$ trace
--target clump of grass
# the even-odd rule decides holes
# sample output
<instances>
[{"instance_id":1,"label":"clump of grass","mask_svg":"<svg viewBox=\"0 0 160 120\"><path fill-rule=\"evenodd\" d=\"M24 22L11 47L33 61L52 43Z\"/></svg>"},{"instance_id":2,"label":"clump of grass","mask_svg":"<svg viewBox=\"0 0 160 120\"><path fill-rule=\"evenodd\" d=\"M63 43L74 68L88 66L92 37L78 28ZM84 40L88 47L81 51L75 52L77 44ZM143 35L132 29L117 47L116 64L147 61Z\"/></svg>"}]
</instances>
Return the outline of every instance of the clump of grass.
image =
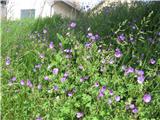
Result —
<instances>
[{"instance_id":1,"label":"clump of grass","mask_svg":"<svg viewBox=\"0 0 160 120\"><path fill-rule=\"evenodd\" d=\"M75 119L81 119L88 120L92 119L96 120L107 119L159 119L160 110L159 101L160 103L159 91L160 73L159 69L160 65L160 31L159 22L158 5L153 3L143 4L137 3L137 7L134 6L129 8L125 5L121 5L111 8L109 16L103 13L98 15L89 17L83 16L75 21L71 21L68 19L63 19L58 16L53 16L53 18L47 18L34 21L19 21L3 23L2 46L2 60L1 64L2 68L2 119L15 119L19 120L28 119L54 119L60 120L66 119L70 120ZM135 16L139 16L139 20L134 21ZM121 15L117 14L118 10ZM141 11L139 15L137 11Z\"/></svg>"}]
</instances>

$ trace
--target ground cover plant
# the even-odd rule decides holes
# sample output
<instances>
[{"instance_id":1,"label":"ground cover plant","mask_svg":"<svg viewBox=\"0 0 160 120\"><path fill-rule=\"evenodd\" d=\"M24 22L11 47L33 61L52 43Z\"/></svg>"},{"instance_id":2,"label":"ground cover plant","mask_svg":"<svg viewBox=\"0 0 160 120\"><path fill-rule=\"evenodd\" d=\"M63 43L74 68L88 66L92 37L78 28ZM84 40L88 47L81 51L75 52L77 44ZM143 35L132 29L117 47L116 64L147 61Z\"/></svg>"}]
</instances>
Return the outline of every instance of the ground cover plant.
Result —
<instances>
[{"instance_id":1,"label":"ground cover plant","mask_svg":"<svg viewBox=\"0 0 160 120\"><path fill-rule=\"evenodd\" d=\"M1 52L2 58L1 62L2 70L1 76L2 92L2 102L1 115L3 120L71 120L79 119L88 120L160 120L160 32L160 2L143 3L139 2L130 7L125 4L123 5L119 4L109 9L109 13L103 12L99 14L88 17L84 15L74 21L68 19L64 19L59 16L54 16L51 18L40 19L33 21L29 20L13 21L7 21L2 24L2 35ZM116 14L118 10L120 14Z\"/></svg>"}]
</instances>

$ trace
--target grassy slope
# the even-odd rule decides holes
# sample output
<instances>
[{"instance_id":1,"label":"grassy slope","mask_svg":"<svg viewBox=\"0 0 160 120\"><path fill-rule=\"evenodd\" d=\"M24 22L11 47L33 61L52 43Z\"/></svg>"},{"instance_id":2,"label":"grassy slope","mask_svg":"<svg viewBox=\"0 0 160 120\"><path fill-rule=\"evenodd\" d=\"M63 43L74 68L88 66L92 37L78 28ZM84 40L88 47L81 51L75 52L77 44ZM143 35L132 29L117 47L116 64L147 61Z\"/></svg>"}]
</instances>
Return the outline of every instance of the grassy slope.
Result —
<instances>
[{"instance_id":1,"label":"grassy slope","mask_svg":"<svg viewBox=\"0 0 160 120\"><path fill-rule=\"evenodd\" d=\"M77 105L74 100L67 99L65 95L60 96L60 100L55 100L55 94L48 94L47 91L48 90L47 86L50 88L54 85L43 82L43 85L46 86L42 92L40 92L36 89L32 91L28 88L20 86L19 83L21 79L31 79L35 86L36 87L38 83L43 81L43 78L45 74L48 74L45 69L49 63L54 63L57 59L59 67L63 67L72 73L76 71L77 64L73 65L70 69L64 64L70 61L64 61L64 63L59 63L60 59L64 59L64 56L60 56L63 54L59 50L53 53L47 49L49 41L55 41L56 47L61 39L57 37L57 33L63 36L66 41L66 47L73 47L74 50L76 44L82 48L80 53L78 53L79 57L77 57L78 65L83 61L84 67L93 75L92 79L96 78L96 80L102 79L111 79L118 83L116 84L111 82L110 84L114 89L118 90L122 90L122 95L126 94L123 87L121 86L123 82L118 82L123 80L127 82L128 78L121 78L122 73L115 67L110 67L106 66L107 69L112 69L112 71L107 71L107 74L101 76L100 78L98 74L94 74L94 70L92 67L88 68L88 66L98 66L100 62L96 59L101 59L101 57L96 51L98 45L103 43L103 44L107 49L110 43L113 44L113 49L118 45L111 40L115 39L117 36L112 33L118 28L118 24L126 19L130 19L131 20L138 15L143 18L145 13L147 16L150 11L149 9L147 13L140 10L143 14L138 14L133 12L134 11L139 11L134 9L133 10L131 15L127 12L125 7L117 8L114 12L107 16L105 15L101 15L88 18L84 16L77 20L77 28L73 31L67 30L68 26L69 20L64 20L58 17L49 18L43 19L38 21L38 23L34 21L25 21L7 22L3 24L2 43L1 52L2 50L2 71L2 85L3 83L2 89L3 93L2 95L3 99L2 104L2 119L7 120L13 119L20 120L25 120L34 119L39 115L44 117L44 119L52 119L59 120L63 118L70 120L71 119L75 119L75 113L78 108L79 110L79 104L83 106L80 102L84 100L80 96L76 95L79 100L77 100ZM159 77L154 76L153 80L158 82L147 82L144 86L143 90L140 94L138 90L142 87L132 83L133 79L129 82L128 91L128 97L132 97L135 92L140 97L142 97L142 92L149 91L153 91L154 98L153 102L150 107L146 107L145 105L141 104L141 100L138 99L137 105L139 103L141 113L138 115L142 118L151 118L150 113L154 118L159 117L159 107L157 103L159 103L160 99L157 91L159 91L158 85ZM137 66L141 69L145 69L148 70L148 77L152 77L151 73L154 75L158 68L158 63L156 67L148 66L147 62L150 57L154 57L158 60L160 54L148 52L148 49L152 49L154 51L160 51L159 45L150 46L146 43L139 42L139 44L144 45L144 49L141 48L140 45L134 46L125 46L123 51L126 51L132 48L137 54L139 56L143 53L148 53L148 58L145 57L145 61L142 66ZM99 33L102 38L102 42L98 42L91 51L85 52L83 45L87 40L85 37L88 27L91 27L92 33ZM42 32L44 28L48 30L47 37L48 41L39 43L35 41L31 41L28 35L34 31ZM110 109L110 114L114 114L116 116L108 116L108 119L126 119L124 118L133 119L137 117L124 112L120 113L119 111L122 110L120 103L118 109ZM37 73L33 72L34 65L43 61L39 60L38 56L38 52L43 53L47 56L47 58L44 65L42 70ZM93 108L84 107L86 115L88 111L88 116L97 116L98 119L106 119L101 116L107 116L107 113L94 113L94 107L97 104L93 104ZM155 19L152 19L151 24L152 28L146 28L149 30L154 31L154 34L150 33L153 37L157 31L160 30L158 22L157 24L157 18L160 16L155 12ZM76 83L78 89L82 89L81 93L90 92L93 90L89 88L89 84L93 84L93 80L92 82L82 86ZM96 57L92 60L96 62L89 63L82 60L83 56L92 55ZM10 56L12 61L10 66L6 67L4 64L6 56ZM16 76L18 82L14 83L14 86L9 86L8 81L14 76ZM134 60L129 63L127 59L124 63L130 65L134 65ZM103 105L98 108L103 111L105 105L104 103L99 103ZM68 31L71 33L71 37L67 38L66 34ZM74 103L74 109L69 107ZM67 87L73 87L69 83ZM80 77L77 70L77 76ZM158 7L154 7L155 11ZM118 65L122 65L122 63L118 63ZM60 114L63 110L64 114ZM129 34L126 29L126 34ZM87 88L89 90L82 90ZM88 119L94 119L89 117L88 117ZM137 24L141 24L138 21ZM129 25L125 25L126 28ZM118 47L122 47L119 44ZM130 54L129 52L125 54ZM71 79L71 82L74 77ZM86 74L85 72L82 74ZM103 85L103 81L101 84ZM56 53L57 55L53 54ZM117 113L116 115L115 110Z\"/></svg>"}]
</instances>

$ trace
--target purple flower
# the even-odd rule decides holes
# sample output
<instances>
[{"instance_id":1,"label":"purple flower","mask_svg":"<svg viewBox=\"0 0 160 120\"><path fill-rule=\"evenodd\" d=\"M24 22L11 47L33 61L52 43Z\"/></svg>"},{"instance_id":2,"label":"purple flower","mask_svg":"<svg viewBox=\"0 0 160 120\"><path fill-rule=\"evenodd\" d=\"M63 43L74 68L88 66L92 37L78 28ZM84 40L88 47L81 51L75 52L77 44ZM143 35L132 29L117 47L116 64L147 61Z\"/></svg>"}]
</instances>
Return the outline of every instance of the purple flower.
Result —
<instances>
[{"instance_id":1,"label":"purple flower","mask_svg":"<svg viewBox=\"0 0 160 120\"><path fill-rule=\"evenodd\" d=\"M94 41L96 40L96 37L95 36L91 36L90 39Z\"/></svg>"},{"instance_id":2,"label":"purple flower","mask_svg":"<svg viewBox=\"0 0 160 120\"><path fill-rule=\"evenodd\" d=\"M87 36L87 38L89 38L93 36L93 34L92 33L88 33Z\"/></svg>"},{"instance_id":3,"label":"purple flower","mask_svg":"<svg viewBox=\"0 0 160 120\"><path fill-rule=\"evenodd\" d=\"M32 84L30 80L27 80L27 86L31 88L32 88L33 85Z\"/></svg>"},{"instance_id":4,"label":"purple flower","mask_svg":"<svg viewBox=\"0 0 160 120\"><path fill-rule=\"evenodd\" d=\"M40 91L42 89L42 85L40 84L39 83L37 87Z\"/></svg>"},{"instance_id":5,"label":"purple flower","mask_svg":"<svg viewBox=\"0 0 160 120\"><path fill-rule=\"evenodd\" d=\"M116 96L115 99L118 103L119 102L121 98L119 97L121 96Z\"/></svg>"},{"instance_id":6,"label":"purple flower","mask_svg":"<svg viewBox=\"0 0 160 120\"><path fill-rule=\"evenodd\" d=\"M35 119L37 120L44 120L40 117L39 117L37 118Z\"/></svg>"},{"instance_id":7,"label":"purple flower","mask_svg":"<svg viewBox=\"0 0 160 120\"><path fill-rule=\"evenodd\" d=\"M85 46L86 48L90 48L92 44L93 43L85 43Z\"/></svg>"},{"instance_id":8,"label":"purple flower","mask_svg":"<svg viewBox=\"0 0 160 120\"><path fill-rule=\"evenodd\" d=\"M59 69L58 68L54 68L52 72L53 74L57 75L59 71Z\"/></svg>"},{"instance_id":9,"label":"purple flower","mask_svg":"<svg viewBox=\"0 0 160 120\"><path fill-rule=\"evenodd\" d=\"M150 60L150 64L152 64L152 65L156 63L156 62L153 58L151 59Z\"/></svg>"},{"instance_id":10,"label":"purple flower","mask_svg":"<svg viewBox=\"0 0 160 120\"><path fill-rule=\"evenodd\" d=\"M135 73L140 76L143 76L144 75L144 71L142 70L135 70Z\"/></svg>"},{"instance_id":11,"label":"purple flower","mask_svg":"<svg viewBox=\"0 0 160 120\"><path fill-rule=\"evenodd\" d=\"M53 88L56 92L58 90L58 86L55 85Z\"/></svg>"},{"instance_id":12,"label":"purple flower","mask_svg":"<svg viewBox=\"0 0 160 120\"><path fill-rule=\"evenodd\" d=\"M16 81L16 77L14 77L10 80L15 81Z\"/></svg>"},{"instance_id":13,"label":"purple flower","mask_svg":"<svg viewBox=\"0 0 160 120\"><path fill-rule=\"evenodd\" d=\"M129 75L127 74L132 73L134 72L134 68L130 67L126 69L125 70L125 75Z\"/></svg>"},{"instance_id":14,"label":"purple flower","mask_svg":"<svg viewBox=\"0 0 160 120\"><path fill-rule=\"evenodd\" d=\"M83 82L85 80L82 76L82 78L80 78L80 82Z\"/></svg>"},{"instance_id":15,"label":"purple flower","mask_svg":"<svg viewBox=\"0 0 160 120\"><path fill-rule=\"evenodd\" d=\"M82 118L84 115L84 113L82 112L77 112L76 115L77 118Z\"/></svg>"},{"instance_id":16,"label":"purple flower","mask_svg":"<svg viewBox=\"0 0 160 120\"><path fill-rule=\"evenodd\" d=\"M6 60L6 64L7 66L10 65L11 61L9 57L7 57Z\"/></svg>"},{"instance_id":17,"label":"purple flower","mask_svg":"<svg viewBox=\"0 0 160 120\"><path fill-rule=\"evenodd\" d=\"M150 94L146 94L143 96L143 100L145 103L149 103L150 102L152 98Z\"/></svg>"},{"instance_id":18,"label":"purple flower","mask_svg":"<svg viewBox=\"0 0 160 120\"><path fill-rule=\"evenodd\" d=\"M138 113L138 109L137 108L133 108L135 109L132 109L133 114L134 113Z\"/></svg>"},{"instance_id":19,"label":"purple flower","mask_svg":"<svg viewBox=\"0 0 160 120\"><path fill-rule=\"evenodd\" d=\"M64 73L64 77L67 78L68 77L68 73Z\"/></svg>"},{"instance_id":20,"label":"purple flower","mask_svg":"<svg viewBox=\"0 0 160 120\"><path fill-rule=\"evenodd\" d=\"M70 24L70 28L75 28L76 27L76 23L75 22L71 22Z\"/></svg>"},{"instance_id":21,"label":"purple flower","mask_svg":"<svg viewBox=\"0 0 160 120\"><path fill-rule=\"evenodd\" d=\"M114 95L113 90L109 90L109 93L112 97L113 93Z\"/></svg>"},{"instance_id":22,"label":"purple flower","mask_svg":"<svg viewBox=\"0 0 160 120\"><path fill-rule=\"evenodd\" d=\"M97 87L99 87L99 83L97 81L94 86Z\"/></svg>"},{"instance_id":23,"label":"purple flower","mask_svg":"<svg viewBox=\"0 0 160 120\"><path fill-rule=\"evenodd\" d=\"M120 49L117 48L115 51L115 57L120 58L122 55L122 51L121 53Z\"/></svg>"},{"instance_id":24,"label":"purple flower","mask_svg":"<svg viewBox=\"0 0 160 120\"><path fill-rule=\"evenodd\" d=\"M124 34L122 34L118 36L118 40L119 42L123 42L125 39L125 38Z\"/></svg>"},{"instance_id":25,"label":"purple flower","mask_svg":"<svg viewBox=\"0 0 160 120\"><path fill-rule=\"evenodd\" d=\"M45 75L44 80L49 80L49 78L50 77L46 76Z\"/></svg>"},{"instance_id":26,"label":"purple flower","mask_svg":"<svg viewBox=\"0 0 160 120\"><path fill-rule=\"evenodd\" d=\"M66 81L66 77L62 77L61 80L61 82L65 82Z\"/></svg>"},{"instance_id":27,"label":"purple flower","mask_svg":"<svg viewBox=\"0 0 160 120\"><path fill-rule=\"evenodd\" d=\"M104 96L104 93L101 91L100 90L98 97L99 98Z\"/></svg>"},{"instance_id":28,"label":"purple flower","mask_svg":"<svg viewBox=\"0 0 160 120\"><path fill-rule=\"evenodd\" d=\"M100 37L97 33L95 36L95 40L99 40L100 38Z\"/></svg>"},{"instance_id":29,"label":"purple flower","mask_svg":"<svg viewBox=\"0 0 160 120\"><path fill-rule=\"evenodd\" d=\"M72 53L72 50L70 49L65 49L64 52L68 53Z\"/></svg>"},{"instance_id":30,"label":"purple flower","mask_svg":"<svg viewBox=\"0 0 160 120\"><path fill-rule=\"evenodd\" d=\"M23 87L25 85L25 81L23 80L21 80L20 83Z\"/></svg>"},{"instance_id":31,"label":"purple flower","mask_svg":"<svg viewBox=\"0 0 160 120\"><path fill-rule=\"evenodd\" d=\"M50 42L49 47L51 49L55 48L54 47L54 46L53 42Z\"/></svg>"},{"instance_id":32,"label":"purple flower","mask_svg":"<svg viewBox=\"0 0 160 120\"><path fill-rule=\"evenodd\" d=\"M137 81L140 85L141 84L144 82L145 78L143 75L137 77Z\"/></svg>"},{"instance_id":33,"label":"purple flower","mask_svg":"<svg viewBox=\"0 0 160 120\"><path fill-rule=\"evenodd\" d=\"M99 91L104 92L105 92L106 88L106 86L102 86L101 90Z\"/></svg>"},{"instance_id":34,"label":"purple flower","mask_svg":"<svg viewBox=\"0 0 160 120\"><path fill-rule=\"evenodd\" d=\"M130 104L129 107L130 109L134 109L135 107L135 105L134 104Z\"/></svg>"},{"instance_id":35,"label":"purple flower","mask_svg":"<svg viewBox=\"0 0 160 120\"><path fill-rule=\"evenodd\" d=\"M74 95L73 94L72 92L68 92L68 96L70 97Z\"/></svg>"}]
</instances>

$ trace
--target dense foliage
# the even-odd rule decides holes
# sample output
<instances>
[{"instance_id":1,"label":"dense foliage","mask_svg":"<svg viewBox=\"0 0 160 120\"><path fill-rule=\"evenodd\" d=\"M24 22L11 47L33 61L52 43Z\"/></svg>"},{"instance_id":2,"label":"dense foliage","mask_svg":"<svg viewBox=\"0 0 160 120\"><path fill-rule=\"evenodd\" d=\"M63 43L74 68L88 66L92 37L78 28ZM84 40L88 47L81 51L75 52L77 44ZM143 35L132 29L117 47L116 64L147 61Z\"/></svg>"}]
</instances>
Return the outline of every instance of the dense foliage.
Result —
<instances>
[{"instance_id":1,"label":"dense foliage","mask_svg":"<svg viewBox=\"0 0 160 120\"><path fill-rule=\"evenodd\" d=\"M129 7L127 4L117 4L106 11L96 15L91 16L83 15L75 21L71 21L68 19L63 19L57 15L50 18L40 19L33 21L28 20L18 21L8 21L3 23L2 28L3 32L2 37L1 51L2 59L1 63L2 71L2 119L7 120L27 120L31 119L42 120L72 120L76 119L91 120L147 120L160 120L160 32L160 2L142 3L138 2Z\"/></svg>"}]
</instances>

